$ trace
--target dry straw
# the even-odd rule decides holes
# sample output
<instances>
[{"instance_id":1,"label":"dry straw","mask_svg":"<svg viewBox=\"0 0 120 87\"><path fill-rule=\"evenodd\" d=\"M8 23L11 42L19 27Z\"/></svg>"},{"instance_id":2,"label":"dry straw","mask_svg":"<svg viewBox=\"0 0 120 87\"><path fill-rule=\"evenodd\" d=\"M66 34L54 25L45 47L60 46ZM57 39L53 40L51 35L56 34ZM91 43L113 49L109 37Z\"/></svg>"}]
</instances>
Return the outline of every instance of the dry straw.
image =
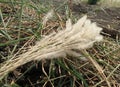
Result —
<instances>
[{"instance_id":1,"label":"dry straw","mask_svg":"<svg viewBox=\"0 0 120 87\"><path fill-rule=\"evenodd\" d=\"M102 28L99 27L95 24L97 23L91 23L91 22L88 18L87 20L87 16L85 16L80 19L73 25L72 24L70 18L67 22L66 20L66 29L62 30L57 33L51 33L50 35L46 36L36 43L36 45L30 48L27 52L20 55L14 58L9 59L11 60L6 61L6 63L2 64L1 68L0 69L0 75L1 79L3 77L11 71L12 71L18 67L22 65L31 61L36 60L41 61L39 60L53 58L65 57L67 55L77 56L81 55L72 50L75 49L79 50L86 49L92 47L93 43L96 42L100 41L104 38L100 35Z\"/></svg>"}]
</instances>

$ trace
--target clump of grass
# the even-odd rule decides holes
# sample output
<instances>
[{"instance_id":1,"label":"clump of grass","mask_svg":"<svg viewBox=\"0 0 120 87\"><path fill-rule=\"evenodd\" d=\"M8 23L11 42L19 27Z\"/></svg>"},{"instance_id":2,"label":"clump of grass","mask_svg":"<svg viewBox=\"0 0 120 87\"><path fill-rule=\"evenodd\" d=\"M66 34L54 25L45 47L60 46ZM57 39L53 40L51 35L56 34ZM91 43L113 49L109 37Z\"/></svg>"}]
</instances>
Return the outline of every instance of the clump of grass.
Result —
<instances>
[{"instance_id":1,"label":"clump of grass","mask_svg":"<svg viewBox=\"0 0 120 87\"><path fill-rule=\"evenodd\" d=\"M96 5L99 0L88 0L88 4L95 5Z\"/></svg>"},{"instance_id":2,"label":"clump of grass","mask_svg":"<svg viewBox=\"0 0 120 87\"><path fill-rule=\"evenodd\" d=\"M0 76L5 76L3 75L15 69L20 66L33 60L39 60L53 58L61 57L65 57L66 55L66 54L75 56L79 56L81 54L78 54L72 50L79 50L86 49L92 47L92 46L94 42L102 40L102 36L100 35L100 31L103 29L99 27L97 27L95 23L91 23L91 21L86 18L88 17L84 16L83 18L79 19L77 23L73 25L72 24L70 20L70 18L66 23L66 29L62 30L57 33L52 33L39 41L35 46L31 47L31 49L27 52L23 54L19 55L19 57L11 58L8 62L7 60L6 64L1 67L0 72ZM93 30L92 32L90 31Z\"/></svg>"}]
</instances>

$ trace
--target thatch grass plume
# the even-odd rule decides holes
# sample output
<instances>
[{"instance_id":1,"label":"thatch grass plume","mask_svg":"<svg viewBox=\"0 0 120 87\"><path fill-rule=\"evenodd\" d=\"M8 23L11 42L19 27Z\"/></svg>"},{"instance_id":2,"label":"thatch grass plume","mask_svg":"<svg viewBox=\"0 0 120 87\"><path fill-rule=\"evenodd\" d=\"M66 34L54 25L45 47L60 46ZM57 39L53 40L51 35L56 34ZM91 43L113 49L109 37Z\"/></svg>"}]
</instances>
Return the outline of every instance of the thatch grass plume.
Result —
<instances>
[{"instance_id":1,"label":"thatch grass plume","mask_svg":"<svg viewBox=\"0 0 120 87\"><path fill-rule=\"evenodd\" d=\"M3 77L11 71L12 71L18 67L31 61L36 60L41 61L39 60L53 58L65 57L67 55L79 56L81 54L76 53L73 49L78 50L86 49L92 47L93 43L96 42L100 41L104 38L100 35L102 28L99 27L95 24L97 23L91 23L91 22L88 18L87 20L87 16L85 16L80 19L73 25L72 24L70 18L66 23L66 29L62 30L57 33L54 32L47 36L46 36L36 43L36 45L30 48L27 52L10 59L11 60L6 61L6 63L2 64L1 63L0 74L1 79Z\"/></svg>"}]
</instances>

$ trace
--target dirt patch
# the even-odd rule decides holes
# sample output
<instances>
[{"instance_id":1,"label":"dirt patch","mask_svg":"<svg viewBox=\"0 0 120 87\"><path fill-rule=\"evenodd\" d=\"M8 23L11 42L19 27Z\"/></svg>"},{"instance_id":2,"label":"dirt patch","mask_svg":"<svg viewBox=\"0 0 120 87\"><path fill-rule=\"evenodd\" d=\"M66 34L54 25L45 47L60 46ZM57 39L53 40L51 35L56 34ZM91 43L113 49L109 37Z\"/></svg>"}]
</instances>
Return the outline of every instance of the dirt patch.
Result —
<instances>
[{"instance_id":1,"label":"dirt patch","mask_svg":"<svg viewBox=\"0 0 120 87\"><path fill-rule=\"evenodd\" d=\"M75 15L80 16L81 14L84 15L82 14L87 14L90 19L95 22L101 27L103 28L104 35L109 36L113 38L114 38L118 37L120 40L120 8L104 8L94 5L82 5L78 4L80 5L73 5L72 10L73 11Z\"/></svg>"}]
</instances>

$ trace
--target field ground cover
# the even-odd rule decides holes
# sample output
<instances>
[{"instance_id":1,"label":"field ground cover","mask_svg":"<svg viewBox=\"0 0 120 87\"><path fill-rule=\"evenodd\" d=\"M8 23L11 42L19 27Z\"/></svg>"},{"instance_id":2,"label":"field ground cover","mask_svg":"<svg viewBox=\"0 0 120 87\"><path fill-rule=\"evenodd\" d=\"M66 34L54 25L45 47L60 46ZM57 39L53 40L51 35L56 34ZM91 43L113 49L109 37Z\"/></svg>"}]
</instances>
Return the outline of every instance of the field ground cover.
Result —
<instances>
[{"instance_id":1,"label":"field ground cover","mask_svg":"<svg viewBox=\"0 0 120 87\"><path fill-rule=\"evenodd\" d=\"M19 52L18 56L19 55L27 51L30 47L35 45L36 41L40 40L44 35L48 35L52 32L58 32L58 30L65 28L65 22L69 17L74 22L83 16L87 14L88 18L97 23L97 25L103 28L103 30L101 33L104 37L103 41L99 43L95 43L93 47L85 51L79 52L83 55L77 58L75 57L68 56L65 58L59 58L47 60L37 61L32 61L24 65L19 67L4 77L0 82L0 87L120 87L120 8L111 7L107 8L96 5L90 5L82 3L76 5L69 1L57 0L0 0L0 63L0 67L8 60L14 56L18 52ZM50 18L43 26L43 18L51 9L55 11L52 18ZM89 60L82 60L80 59L85 57ZM22 48L20 52L19 51Z\"/></svg>"}]
</instances>

